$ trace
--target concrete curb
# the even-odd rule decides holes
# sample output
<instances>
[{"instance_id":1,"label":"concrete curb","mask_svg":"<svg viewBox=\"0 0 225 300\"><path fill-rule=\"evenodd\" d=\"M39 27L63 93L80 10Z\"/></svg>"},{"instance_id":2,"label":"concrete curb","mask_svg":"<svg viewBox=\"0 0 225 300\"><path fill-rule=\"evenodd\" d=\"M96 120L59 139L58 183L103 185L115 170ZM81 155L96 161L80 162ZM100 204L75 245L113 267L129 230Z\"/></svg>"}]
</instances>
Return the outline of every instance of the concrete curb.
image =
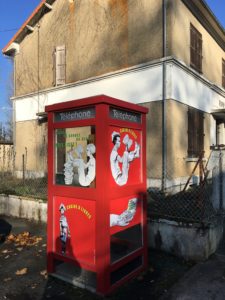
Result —
<instances>
[{"instance_id":1,"label":"concrete curb","mask_svg":"<svg viewBox=\"0 0 225 300\"><path fill-rule=\"evenodd\" d=\"M36 199L27 198L13 195L7 195L1 194L0 197L0 213L1 215L17 217L45 223L47 222L47 203L43 202L42 200Z\"/></svg>"},{"instance_id":2,"label":"concrete curb","mask_svg":"<svg viewBox=\"0 0 225 300\"><path fill-rule=\"evenodd\" d=\"M212 225L205 228L199 228L199 226L185 226L174 221L162 220L152 220L148 222L148 246L157 250L161 250L175 255L179 257L183 257L185 260L200 261L207 259L210 254L214 253L223 234L223 226L221 222ZM42 200L22 197L13 195L8 195L0 194L0 215L22 218L39 222L47 223L47 203Z\"/></svg>"},{"instance_id":3,"label":"concrete curb","mask_svg":"<svg viewBox=\"0 0 225 300\"><path fill-rule=\"evenodd\" d=\"M179 257L181 257L188 261L202 261L207 260L209 256L215 252L223 236L223 222L222 218L218 218L216 222L211 222L208 226L204 226L200 223L194 224L187 224L180 222L165 220L166 219L151 220L148 224L148 242L151 248L169 253Z\"/></svg>"}]
</instances>

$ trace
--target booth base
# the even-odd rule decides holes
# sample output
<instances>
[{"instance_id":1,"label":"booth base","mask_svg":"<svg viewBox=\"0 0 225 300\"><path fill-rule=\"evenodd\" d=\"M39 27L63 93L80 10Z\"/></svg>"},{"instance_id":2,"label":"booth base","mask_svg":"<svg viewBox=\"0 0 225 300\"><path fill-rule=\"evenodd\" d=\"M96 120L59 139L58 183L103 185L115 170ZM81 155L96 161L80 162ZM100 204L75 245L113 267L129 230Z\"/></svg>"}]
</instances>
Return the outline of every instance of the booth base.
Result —
<instances>
[{"instance_id":1,"label":"booth base","mask_svg":"<svg viewBox=\"0 0 225 300\"><path fill-rule=\"evenodd\" d=\"M77 287L84 288L94 293L96 293L96 274L93 272L82 269L78 266L67 263L61 263L61 264L55 267L55 272L50 274L52 276L69 283Z\"/></svg>"}]
</instances>

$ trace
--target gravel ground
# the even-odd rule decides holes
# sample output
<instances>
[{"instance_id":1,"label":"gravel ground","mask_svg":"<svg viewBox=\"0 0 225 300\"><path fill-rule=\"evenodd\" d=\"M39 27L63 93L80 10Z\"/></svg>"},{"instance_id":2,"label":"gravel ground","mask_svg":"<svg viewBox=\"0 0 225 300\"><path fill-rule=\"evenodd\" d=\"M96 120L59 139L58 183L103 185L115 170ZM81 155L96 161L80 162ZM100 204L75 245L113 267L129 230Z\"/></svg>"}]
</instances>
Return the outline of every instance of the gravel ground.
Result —
<instances>
[{"instance_id":1,"label":"gravel ground","mask_svg":"<svg viewBox=\"0 0 225 300\"><path fill-rule=\"evenodd\" d=\"M46 226L25 220L0 216L0 268L1 272L0 277L0 288L1 286L0 300L42 300L46 299L63 300L81 299L88 300L99 300L103 298L71 285L47 275L46 270ZM105 298L112 300L121 300L126 298L132 300L158 299L163 295L190 269L191 265L176 257L164 253L149 250L149 266L146 273L127 283L111 295Z\"/></svg>"}]
</instances>

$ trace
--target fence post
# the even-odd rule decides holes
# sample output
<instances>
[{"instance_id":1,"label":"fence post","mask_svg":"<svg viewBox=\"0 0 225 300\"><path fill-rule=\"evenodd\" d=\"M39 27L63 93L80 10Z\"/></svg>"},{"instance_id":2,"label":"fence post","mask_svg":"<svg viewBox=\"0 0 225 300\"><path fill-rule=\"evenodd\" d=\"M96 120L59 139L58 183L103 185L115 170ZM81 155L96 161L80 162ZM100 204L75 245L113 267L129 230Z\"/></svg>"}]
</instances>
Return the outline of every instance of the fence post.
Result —
<instances>
[{"instance_id":1,"label":"fence post","mask_svg":"<svg viewBox=\"0 0 225 300\"><path fill-rule=\"evenodd\" d=\"M25 181L25 156L23 153L22 158L22 164L23 178L23 184Z\"/></svg>"},{"instance_id":2,"label":"fence post","mask_svg":"<svg viewBox=\"0 0 225 300\"><path fill-rule=\"evenodd\" d=\"M224 157L225 153L225 151L223 148L221 151L221 185L222 183L221 190L222 188L221 197L221 208L224 212L225 208L225 155Z\"/></svg>"},{"instance_id":3,"label":"fence post","mask_svg":"<svg viewBox=\"0 0 225 300\"><path fill-rule=\"evenodd\" d=\"M220 149L219 152L220 150L219 159L219 210L222 210L222 154Z\"/></svg>"}]
</instances>

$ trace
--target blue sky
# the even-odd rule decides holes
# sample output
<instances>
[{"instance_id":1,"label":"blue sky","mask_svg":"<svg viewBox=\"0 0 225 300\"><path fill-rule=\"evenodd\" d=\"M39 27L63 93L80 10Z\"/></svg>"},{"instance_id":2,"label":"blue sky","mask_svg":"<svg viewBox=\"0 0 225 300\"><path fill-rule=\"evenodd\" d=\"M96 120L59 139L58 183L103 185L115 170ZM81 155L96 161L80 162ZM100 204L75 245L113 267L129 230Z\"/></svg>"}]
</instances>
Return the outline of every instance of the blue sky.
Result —
<instances>
[{"instance_id":1,"label":"blue sky","mask_svg":"<svg viewBox=\"0 0 225 300\"><path fill-rule=\"evenodd\" d=\"M41 1L42 0L0 0L0 48L3 49L24 22ZM1 53L0 55L0 122L4 122L6 119L6 112L9 112L8 106L9 107L7 99L9 98L10 89L9 88L10 77L12 76L12 64L9 59L5 58ZM225 0L206 0L208 5L221 24L225 27Z\"/></svg>"},{"instance_id":2,"label":"blue sky","mask_svg":"<svg viewBox=\"0 0 225 300\"><path fill-rule=\"evenodd\" d=\"M24 22L30 15L40 2L40 0L0 0L0 47L1 51L0 56L0 122L5 122L6 119L9 112L8 108L9 106L8 101L10 90L9 85L10 79L12 75L12 62L7 58L2 55L2 50L21 26Z\"/></svg>"}]
</instances>

